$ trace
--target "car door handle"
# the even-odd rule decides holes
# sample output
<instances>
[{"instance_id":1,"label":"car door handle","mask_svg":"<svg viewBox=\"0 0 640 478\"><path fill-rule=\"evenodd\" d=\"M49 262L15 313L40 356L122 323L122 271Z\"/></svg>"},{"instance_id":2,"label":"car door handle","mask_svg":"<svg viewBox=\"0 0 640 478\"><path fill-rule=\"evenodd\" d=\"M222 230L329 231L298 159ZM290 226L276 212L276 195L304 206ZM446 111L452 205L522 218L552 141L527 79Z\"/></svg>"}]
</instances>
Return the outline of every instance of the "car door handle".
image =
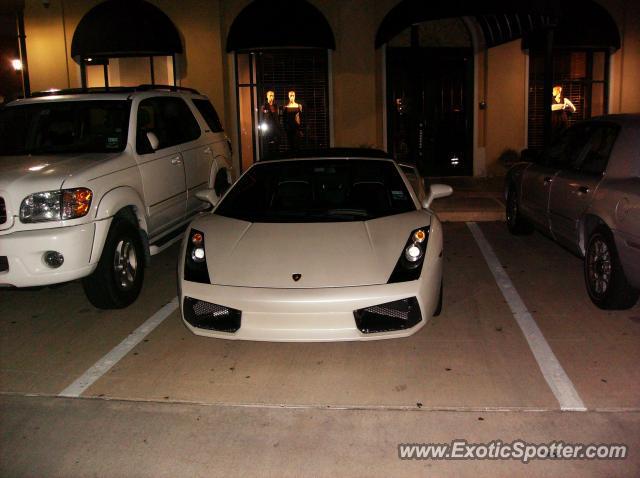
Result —
<instances>
[{"instance_id":1,"label":"car door handle","mask_svg":"<svg viewBox=\"0 0 640 478\"><path fill-rule=\"evenodd\" d=\"M586 186L581 186L577 188L577 193L580 194L588 194L590 190L590 188Z\"/></svg>"},{"instance_id":2,"label":"car door handle","mask_svg":"<svg viewBox=\"0 0 640 478\"><path fill-rule=\"evenodd\" d=\"M208 154L207 155L212 153L212 151L210 147L206 147L203 151L204 154Z\"/></svg>"},{"instance_id":3,"label":"car door handle","mask_svg":"<svg viewBox=\"0 0 640 478\"><path fill-rule=\"evenodd\" d=\"M544 178L544 185L548 185L552 183L553 181L553 177L548 176Z\"/></svg>"},{"instance_id":4,"label":"car door handle","mask_svg":"<svg viewBox=\"0 0 640 478\"><path fill-rule=\"evenodd\" d=\"M171 164L174 165L180 165L182 164L182 160L179 156L171 159Z\"/></svg>"}]
</instances>

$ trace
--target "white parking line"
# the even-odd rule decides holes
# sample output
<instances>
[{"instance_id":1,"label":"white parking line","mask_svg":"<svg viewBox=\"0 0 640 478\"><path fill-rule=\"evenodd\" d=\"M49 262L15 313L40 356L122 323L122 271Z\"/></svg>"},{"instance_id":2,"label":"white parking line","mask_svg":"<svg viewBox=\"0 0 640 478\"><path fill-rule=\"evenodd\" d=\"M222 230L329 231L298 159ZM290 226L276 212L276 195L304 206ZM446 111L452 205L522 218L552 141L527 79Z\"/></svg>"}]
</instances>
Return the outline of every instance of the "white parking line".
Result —
<instances>
[{"instance_id":1,"label":"white parking line","mask_svg":"<svg viewBox=\"0 0 640 478\"><path fill-rule=\"evenodd\" d=\"M572 411L583 411L587 410L570 379L559 362L527 308L485 237L476 223L468 221L467 225L475 239L498 285L526 339L544 377L559 403L561 410Z\"/></svg>"},{"instance_id":2,"label":"white parking line","mask_svg":"<svg viewBox=\"0 0 640 478\"><path fill-rule=\"evenodd\" d=\"M178 308L178 299L176 296L174 299L159 310L134 331L118 345L98 361L81 376L61 392L58 396L63 397L78 397L118 362Z\"/></svg>"}]
</instances>

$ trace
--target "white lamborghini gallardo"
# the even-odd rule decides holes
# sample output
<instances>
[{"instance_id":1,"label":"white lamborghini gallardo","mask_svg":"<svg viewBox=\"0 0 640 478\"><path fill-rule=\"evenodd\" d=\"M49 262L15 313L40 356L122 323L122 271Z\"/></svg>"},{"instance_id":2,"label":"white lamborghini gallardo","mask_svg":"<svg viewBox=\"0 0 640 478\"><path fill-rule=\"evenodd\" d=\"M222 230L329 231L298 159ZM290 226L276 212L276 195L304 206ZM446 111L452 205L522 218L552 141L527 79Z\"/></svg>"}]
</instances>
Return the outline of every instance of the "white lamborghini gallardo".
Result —
<instances>
[{"instance_id":1,"label":"white lamborghini gallardo","mask_svg":"<svg viewBox=\"0 0 640 478\"><path fill-rule=\"evenodd\" d=\"M214 190L199 191L197 195L217 207L192 222L184 236L178 269L179 299L184 323L195 334L217 338L274 341L336 341L388 339L408 336L418 331L442 307L442 278L443 244L441 223L429 207L433 199L451 194L450 186L433 184L422 202L399 166L390 159L354 157L318 157L256 163L245 172L218 204Z\"/></svg>"}]
</instances>

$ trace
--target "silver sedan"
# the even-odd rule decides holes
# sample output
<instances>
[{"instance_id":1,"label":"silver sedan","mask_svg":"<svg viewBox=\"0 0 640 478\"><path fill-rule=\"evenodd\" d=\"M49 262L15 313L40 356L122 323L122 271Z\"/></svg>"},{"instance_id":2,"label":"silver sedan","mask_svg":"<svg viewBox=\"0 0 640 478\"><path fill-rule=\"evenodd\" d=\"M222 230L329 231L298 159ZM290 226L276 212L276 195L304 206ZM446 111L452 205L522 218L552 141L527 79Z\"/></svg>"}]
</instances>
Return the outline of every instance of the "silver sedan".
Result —
<instances>
[{"instance_id":1,"label":"silver sedan","mask_svg":"<svg viewBox=\"0 0 640 478\"><path fill-rule=\"evenodd\" d=\"M507 224L510 231L515 234L529 233L536 228L584 258L584 273L587 291L594 304L603 309L624 309L632 307L637 301L640 294L640 114L604 116L577 124L567 130L532 162L515 164L508 172L505 185Z\"/></svg>"}]
</instances>

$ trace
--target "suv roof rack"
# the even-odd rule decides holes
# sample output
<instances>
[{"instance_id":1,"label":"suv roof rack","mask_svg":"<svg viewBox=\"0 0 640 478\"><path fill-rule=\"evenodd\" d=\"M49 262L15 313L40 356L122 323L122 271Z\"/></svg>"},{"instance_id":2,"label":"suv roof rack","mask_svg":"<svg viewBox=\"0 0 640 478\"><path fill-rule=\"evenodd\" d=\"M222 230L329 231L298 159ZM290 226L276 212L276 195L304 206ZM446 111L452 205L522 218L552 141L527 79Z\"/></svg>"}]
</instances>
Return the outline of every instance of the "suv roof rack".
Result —
<instances>
[{"instance_id":1,"label":"suv roof rack","mask_svg":"<svg viewBox=\"0 0 640 478\"><path fill-rule=\"evenodd\" d=\"M133 87L113 86L115 87L96 87L78 88L56 89L34 92L33 91L29 97L33 98L57 95L88 94L121 93L131 93L141 91L183 91L195 94L200 94L200 92L193 88L170 85L162 85L143 84Z\"/></svg>"}]
</instances>

